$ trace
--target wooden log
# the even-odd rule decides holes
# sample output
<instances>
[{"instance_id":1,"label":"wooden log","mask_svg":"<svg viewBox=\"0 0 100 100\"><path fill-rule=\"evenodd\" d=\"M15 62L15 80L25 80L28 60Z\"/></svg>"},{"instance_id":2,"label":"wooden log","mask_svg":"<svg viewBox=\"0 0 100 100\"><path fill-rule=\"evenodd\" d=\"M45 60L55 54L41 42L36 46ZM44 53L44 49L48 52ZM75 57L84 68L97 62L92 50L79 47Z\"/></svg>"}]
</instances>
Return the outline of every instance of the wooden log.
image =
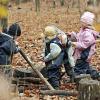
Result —
<instances>
[{"instance_id":1,"label":"wooden log","mask_svg":"<svg viewBox=\"0 0 100 100\"><path fill-rule=\"evenodd\" d=\"M25 82L37 84L40 84L42 80L39 78L29 77L25 77L23 78L12 78L12 84L17 84L19 82L17 81L22 82L24 83Z\"/></svg>"},{"instance_id":2,"label":"wooden log","mask_svg":"<svg viewBox=\"0 0 100 100\"><path fill-rule=\"evenodd\" d=\"M32 77L39 78L39 77L35 71L33 71L31 67L27 67L23 66L24 67L20 66L16 66L13 70L13 76L14 78L18 78L21 77L19 78L28 77ZM43 66L37 66L36 64L35 68L42 73L42 74L46 79L47 77L47 67Z\"/></svg>"},{"instance_id":3,"label":"wooden log","mask_svg":"<svg viewBox=\"0 0 100 100\"><path fill-rule=\"evenodd\" d=\"M72 91L60 90L40 90L40 94L45 95L58 95L71 96L77 96L78 95L78 91Z\"/></svg>"},{"instance_id":4,"label":"wooden log","mask_svg":"<svg viewBox=\"0 0 100 100\"><path fill-rule=\"evenodd\" d=\"M100 100L100 85L99 81L95 80L94 80L90 79L92 80L86 79L82 79L79 83L79 93L78 100Z\"/></svg>"},{"instance_id":5,"label":"wooden log","mask_svg":"<svg viewBox=\"0 0 100 100\"><path fill-rule=\"evenodd\" d=\"M91 78L90 74L82 74L75 76L75 82L78 84L81 79L91 79Z\"/></svg>"},{"instance_id":6,"label":"wooden log","mask_svg":"<svg viewBox=\"0 0 100 100\"><path fill-rule=\"evenodd\" d=\"M33 63L32 62L25 54L19 47L18 50L19 48L19 52L22 56L27 62L30 66L34 72L36 72L39 77L43 80L50 90L54 90L54 89L51 85L47 80L45 77L44 79L44 77L41 73L40 71L39 71L35 68Z\"/></svg>"},{"instance_id":7,"label":"wooden log","mask_svg":"<svg viewBox=\"0 0 100 100\"><path fill-rule=\"evenodd\" d=\"M22 78L14 78L15 80L19 79L20 80L30 80L37 81L41 81L41 79L40 78L28 77L24 77Z\"/></svg>"}]
</instances>

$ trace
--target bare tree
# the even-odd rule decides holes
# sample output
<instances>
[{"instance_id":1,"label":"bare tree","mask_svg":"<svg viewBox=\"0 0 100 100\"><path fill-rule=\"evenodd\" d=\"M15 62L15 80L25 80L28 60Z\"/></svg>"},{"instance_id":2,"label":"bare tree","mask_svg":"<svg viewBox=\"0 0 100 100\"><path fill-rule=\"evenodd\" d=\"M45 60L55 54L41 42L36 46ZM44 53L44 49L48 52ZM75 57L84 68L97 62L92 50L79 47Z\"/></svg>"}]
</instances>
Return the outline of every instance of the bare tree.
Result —
<instances>
[{"instance_id":1,"label":"bare tree","mask_svg":"<svg viewBox=\"0 0 100 100\"><path fill-rule=\"evenodd\" d=\"M53 8L57 7L56 6L56 2L57 1L53 0Z\"/></svg>"},{"instance_id":2,"label":"bare tree","mask_svg":"<svg viewBox=\"0 0 100 100\"><path fill-rule=\"evenodd\" d=\"M36 12L39 12L40 10L40 0L35 0L35 8Z\"/></svg>"},{"instance_id":3,"label":"bare tree","mask_svg":"<svg viewBox=\"0 0 100 100\"><path fill-rule=\"evenodd\" d=\"M65 6L64 5L65 0L60 0L61 6Z\"/></svg>"}]
</instances>

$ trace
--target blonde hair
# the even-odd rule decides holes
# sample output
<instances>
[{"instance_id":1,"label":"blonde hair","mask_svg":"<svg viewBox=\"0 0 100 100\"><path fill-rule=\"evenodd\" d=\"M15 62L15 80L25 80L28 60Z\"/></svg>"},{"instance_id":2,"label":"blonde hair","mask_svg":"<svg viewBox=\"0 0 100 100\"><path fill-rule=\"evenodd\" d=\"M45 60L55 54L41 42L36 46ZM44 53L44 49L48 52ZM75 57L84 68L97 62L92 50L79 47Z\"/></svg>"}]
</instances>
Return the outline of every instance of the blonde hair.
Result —
<instances>
[{"instance_id":1,"label":"blonde hair","mask_svg":"<svg viewBox=\"0 0 100 100\"><path fill-rule=\"evenodd\" d=\"M57 35L57 29L55 27L51 26L47 26L45 29L44 33L46 37L49 37L47 38L51 39L55 36Z\"/></svg>"},{"instance_id":2,"label":"blonde hair","mask_svg":"<svg viewBox=\"0 0 100 100\"><path fill-rule=\"evenodd\" d=\"M45 35L49 36L53 36L57 34L57 30L54 28L56 27L48 26L45 28Z\"/></svg>"}]
</instances>

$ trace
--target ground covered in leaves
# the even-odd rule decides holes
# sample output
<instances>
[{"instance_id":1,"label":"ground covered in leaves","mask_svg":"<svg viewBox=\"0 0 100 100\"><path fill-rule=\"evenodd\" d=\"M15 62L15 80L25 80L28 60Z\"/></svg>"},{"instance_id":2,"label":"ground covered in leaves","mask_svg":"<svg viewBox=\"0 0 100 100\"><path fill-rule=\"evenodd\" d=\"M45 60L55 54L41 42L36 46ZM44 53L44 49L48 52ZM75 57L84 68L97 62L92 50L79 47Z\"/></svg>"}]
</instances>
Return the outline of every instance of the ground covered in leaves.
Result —
<instances>
[{"instance_id":1,"label":"ground covered in leaves","mask_svg":"<svg viewBox=\"0 0 100 100\"><path fill-rule=\"evenodd\" d=\"M79 23L80 13L79 9L67 7L63 6L65 7L58 6L60 7L53 8L49 5L47 3L47 5L43 2L41 5L41 9L40 13L36 13L35 10L35 5L32 2L26 3L15 6L14 4L10 4L12 5L9 9L9 25L15 22L19 21L19 25L20 24L22 29L22 33L21 37L17 40L19 43L19 45L30 58L37 66L44 66L44 64L42 60L42 56L41 56L44 45L43 47L43 39L44 35L43 34L45 26L53 24L57 26L65 32L72 31L78 31L80 27ZM22 58L20 54L16 54L13 59L13 66L20 66L24 67L28 66L28 65L24 59ZM92 65L93 65L98 69L100 70L100 43L98 43L97 46L97 50L96 54L93 59L92 61ZM76 98L74 97L66 97L66 99L60 99L63 100L76 100ZM73 89L73 86L68 85L66 88L66 89L68 88ZM35 95L36 99L33 100L38 100L38 95ZM59 100L57 99L51 99L48 97L49 99L48 100ZM38 91L35 87L34 91ZM22 100L27 100L25 98L23 99L22 97ZM31 100L32 98L28 99ZM16 100L18 100L17 98ZM44 99L46 100L48 99Z\"/></svg>"}]
</instances>

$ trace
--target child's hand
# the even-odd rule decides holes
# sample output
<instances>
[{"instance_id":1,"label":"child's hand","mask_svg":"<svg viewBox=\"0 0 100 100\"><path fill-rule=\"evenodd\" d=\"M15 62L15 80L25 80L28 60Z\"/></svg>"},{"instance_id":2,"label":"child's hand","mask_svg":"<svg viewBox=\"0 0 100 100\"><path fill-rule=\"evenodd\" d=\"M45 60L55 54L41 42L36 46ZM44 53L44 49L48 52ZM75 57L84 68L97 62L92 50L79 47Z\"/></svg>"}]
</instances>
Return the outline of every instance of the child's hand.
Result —
<instances>
[{"instance_id":1,"label":"child's hand","mask_svg":"<svg viewBox=\"0 0 100 100\"><path fill-rule=\"evenodd\" d=\"M15 40L15 44L17 47L19 43L16 41Z\"/></svg>"},{"instance_id":2,"label":"child's hand","mask_svg":"<svg viewBox=\"0 0 100 100\"><path fill-rule=\"evenodd\" d=\"M72 46L75 47L76 47L76 42L72 42Z\"/></svg>"}]
</instances>

